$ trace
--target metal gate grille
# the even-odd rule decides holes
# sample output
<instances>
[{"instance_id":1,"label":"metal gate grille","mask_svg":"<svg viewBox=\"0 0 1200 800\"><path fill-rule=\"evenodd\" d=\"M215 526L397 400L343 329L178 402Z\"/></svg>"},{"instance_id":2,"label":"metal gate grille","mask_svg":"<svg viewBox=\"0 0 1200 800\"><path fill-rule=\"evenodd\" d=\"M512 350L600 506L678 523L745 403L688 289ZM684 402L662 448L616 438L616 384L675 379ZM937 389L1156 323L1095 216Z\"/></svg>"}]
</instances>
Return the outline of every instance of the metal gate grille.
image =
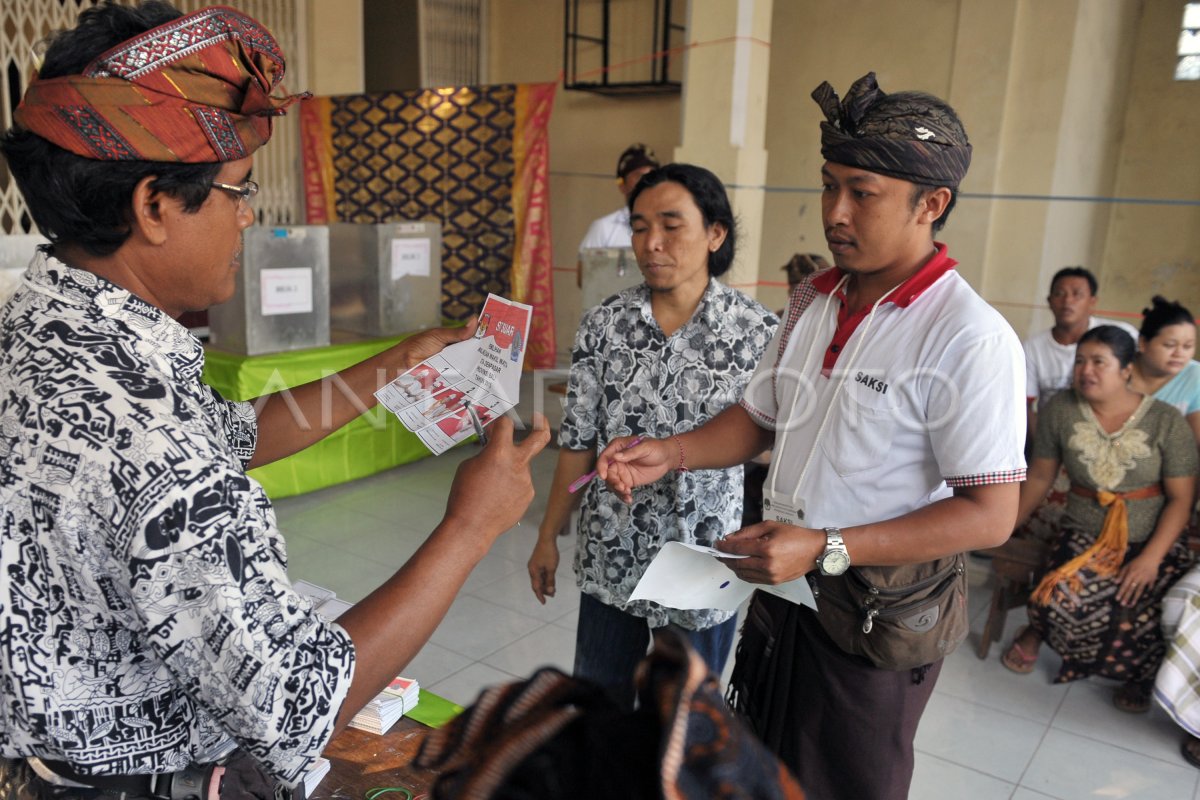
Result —
<instances>
[{"instance_id":1,"label":"metal gate grille","mask_svg":"<svg viewBox=\"0 0 1200 800\"><path fill-rule=\"evenodd\" d=\"M4 0L0 7L0 66L3 70L3 80L0 84L0 122L5 130L12 126L12 114L35 69L35 47L52 31L73 27L80 12L94 4L94 0ZM260 222L268 224L297 224L302 222L302 188L300 180L298 115L294 113L275 121L275 132L270 143L256 154L255 175L263 190L254 203ZM307 0L225 0L224 4L237 8L265 24L277 39L289 59L284 85L292 92L305 88ZM0 234L36 233L19 192L4 162L0 158ZM213 4L205 0L175 0L174 5L186 13Z\"/></svg>"}]
</instances>

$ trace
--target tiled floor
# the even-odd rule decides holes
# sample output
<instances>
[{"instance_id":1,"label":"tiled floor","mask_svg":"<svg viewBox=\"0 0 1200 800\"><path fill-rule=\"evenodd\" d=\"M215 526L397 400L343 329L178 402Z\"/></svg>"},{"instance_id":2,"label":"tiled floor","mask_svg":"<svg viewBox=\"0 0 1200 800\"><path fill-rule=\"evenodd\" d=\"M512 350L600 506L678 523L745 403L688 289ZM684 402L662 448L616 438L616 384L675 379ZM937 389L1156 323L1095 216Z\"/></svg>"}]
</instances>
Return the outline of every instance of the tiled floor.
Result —
<instances>
[{"instance_id":1,"label":"tiled floor","mask_svg":"<svg viewBox=\"0 0 1200 800\"><path fill-rule=\"evenodd\" d=\"M948 659L917 736L917 763L911 798L973 800L1103 799L1200 800L1200 772L1183 761L1177 749L1181 735L1161 710L1134 717L1116 710L1109 701L1110 686L1095 680L1060 687L1049 683L1056 662L1046 652L1033 675L1019 676L1002 668L997 645L985 662L975 658L974 647L988 599L987 568L972 559L972 639ZM474 572L430 642L406 671L426 688L461 704L469 704L483 686L524 677L548 663L571 670L578 599L571 567L572 542L564 539L557 597L540 606L530 590L525 565L535 539L557 453L548 449L532 465L539 493L520 526L503 536ZM292 576L327 586L349 601L359 600L403 562L440 519L453 469L474 450L467 447L349 484L277 502L278 519L289 546ZM1014 632L1024 611L1013 610L1006 636Z\"/></svg>"}]
</instances>

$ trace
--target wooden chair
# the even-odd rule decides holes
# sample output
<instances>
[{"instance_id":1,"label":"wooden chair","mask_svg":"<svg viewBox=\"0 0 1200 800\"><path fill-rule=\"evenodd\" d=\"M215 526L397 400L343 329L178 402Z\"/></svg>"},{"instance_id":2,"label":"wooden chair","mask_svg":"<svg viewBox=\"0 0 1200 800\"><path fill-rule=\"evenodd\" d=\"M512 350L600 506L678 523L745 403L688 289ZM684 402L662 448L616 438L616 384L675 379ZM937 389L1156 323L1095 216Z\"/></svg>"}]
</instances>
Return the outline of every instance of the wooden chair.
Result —
<instances>
[{"instance_id":1,"label":"wooden chair","mask_svg":"<svg viewBox=\"0 0 1200 800\"><path fill-rule=\"evenodd\" d=\"M1007 614L1010 609L1025 605L1036 580L1040 579L1050 552L1050 544L1039 540L1028 538L1012 538L1001 546L978 552L991 557L995 581L987 617L977 650L978 658L986 658L992 642L1002 639Z\"/></svg>"}]
</instances>

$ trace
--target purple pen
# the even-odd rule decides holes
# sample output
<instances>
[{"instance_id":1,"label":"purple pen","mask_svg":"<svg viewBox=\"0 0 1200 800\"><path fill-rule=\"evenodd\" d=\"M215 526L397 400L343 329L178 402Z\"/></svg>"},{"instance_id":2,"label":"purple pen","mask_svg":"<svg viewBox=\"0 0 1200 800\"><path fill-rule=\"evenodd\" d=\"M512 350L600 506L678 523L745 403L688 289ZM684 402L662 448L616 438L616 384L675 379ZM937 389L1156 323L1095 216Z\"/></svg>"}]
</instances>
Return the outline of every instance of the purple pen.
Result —
<instances>
[{"instance_id":1,"label":"purple pen","mask_svg":"<svg viewBox=\"0 0 1200 800\"><path fill-rule=\"evenodd\" d=\"M578 478L568 486L568 492L573 494L580 490L598 474L596 470L592 470ZM620 449L625 450L631 448L639 444L644 440L644 436L639 435L625 446Z\"/></svg>"}]
</instances>

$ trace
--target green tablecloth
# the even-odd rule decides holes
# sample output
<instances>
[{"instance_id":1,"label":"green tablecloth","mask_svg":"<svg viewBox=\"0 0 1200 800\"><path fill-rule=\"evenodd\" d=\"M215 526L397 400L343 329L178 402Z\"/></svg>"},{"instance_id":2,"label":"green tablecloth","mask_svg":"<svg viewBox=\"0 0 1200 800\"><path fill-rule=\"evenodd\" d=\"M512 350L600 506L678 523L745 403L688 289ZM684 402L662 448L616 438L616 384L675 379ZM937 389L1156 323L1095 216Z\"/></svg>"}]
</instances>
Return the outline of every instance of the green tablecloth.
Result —
<instances>
[{"instance_id":1,"label":"green tablecloth","mask_svg":"<svg viewBox=\"0 0 1200 800\"><path fill-rule=\"evenodd\" d=\"M261 483L271 499L287 497L367 476L430 455L428 449L391 414L381 407L376 407L307 449L287 458L248 472ZM324 377L367 358L402 340L405 336L335 345L327 347L257 356L237 355L214 349L207 349L204 380L230 400L247 400Z\"/></svg>"}]
</instances>

